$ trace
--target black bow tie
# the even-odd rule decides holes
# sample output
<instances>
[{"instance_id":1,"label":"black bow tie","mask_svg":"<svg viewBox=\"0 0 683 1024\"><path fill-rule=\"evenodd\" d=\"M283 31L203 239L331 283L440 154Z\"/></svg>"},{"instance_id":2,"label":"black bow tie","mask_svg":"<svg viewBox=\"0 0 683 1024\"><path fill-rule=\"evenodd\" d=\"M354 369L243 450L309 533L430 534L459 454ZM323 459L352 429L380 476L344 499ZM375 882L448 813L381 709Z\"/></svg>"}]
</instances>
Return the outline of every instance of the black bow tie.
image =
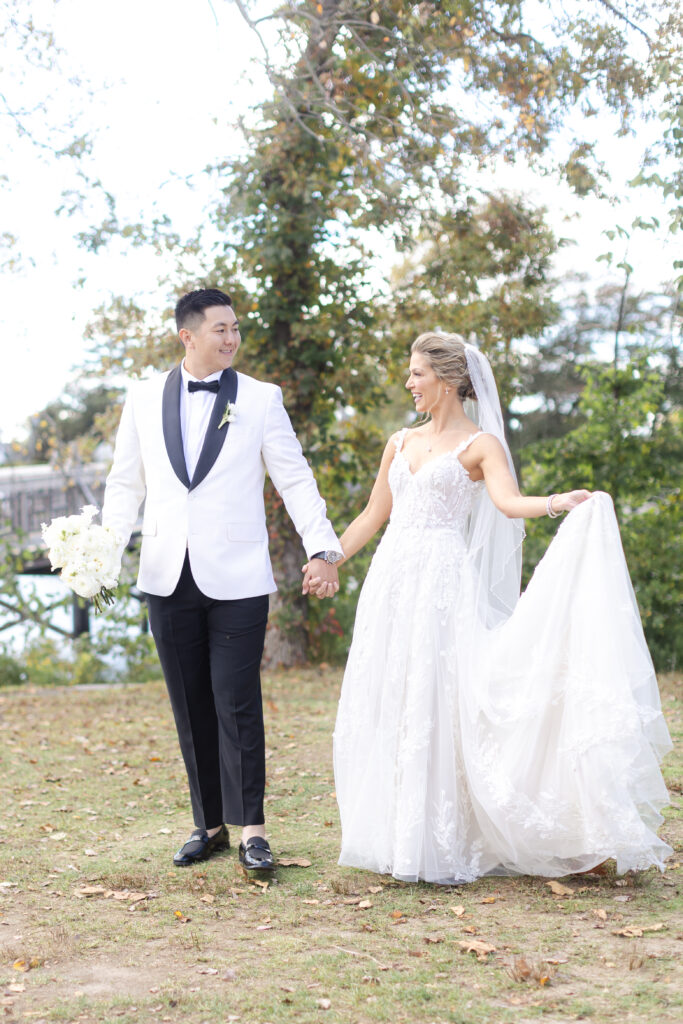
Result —
<instances>
[{"instance_id":1,"label":"black bow tie","mask_svg":"<svg viewBox=\"0 0 683 1024\"><path fill-rule=\"evenodd\" d=\"M220 385L220 381L216 380L208 382L188 380L188 392L207 391L214 393L218 393Z\"/></svg>"}]
</instances>

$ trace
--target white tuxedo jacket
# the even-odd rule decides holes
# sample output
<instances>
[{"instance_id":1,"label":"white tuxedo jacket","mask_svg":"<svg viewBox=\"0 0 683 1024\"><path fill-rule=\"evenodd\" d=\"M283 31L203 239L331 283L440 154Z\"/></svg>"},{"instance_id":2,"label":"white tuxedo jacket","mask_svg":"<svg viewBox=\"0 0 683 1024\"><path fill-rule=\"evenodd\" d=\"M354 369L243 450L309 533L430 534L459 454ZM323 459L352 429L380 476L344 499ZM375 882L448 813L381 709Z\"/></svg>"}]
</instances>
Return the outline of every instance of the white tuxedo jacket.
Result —
<instances>
[{"instance_id":1,"label":"white tuxedo jacket","mask_svg":"<svg viewBox=\"0 0 683 1024\"><path fill-rule=\"evenodd\" d=\"M283 405L280 388L229 369L223 373L194 477L189 479L184 457L180 423L180 365L170 371L130 385L116 440L113 464L106 483L102 520L127 543L137 521L141 502L145 500L138 585L141 591L167 597L176 588L187 549L193 576L200 590L211 599L236 599L262 595L276 590L269 555L263 491L266 469L301 537L307 556L324 549L342 550L326 515L326 508ZM229 400L235 404L235 421L217 428Z\"/></svg>"}]
</instances>

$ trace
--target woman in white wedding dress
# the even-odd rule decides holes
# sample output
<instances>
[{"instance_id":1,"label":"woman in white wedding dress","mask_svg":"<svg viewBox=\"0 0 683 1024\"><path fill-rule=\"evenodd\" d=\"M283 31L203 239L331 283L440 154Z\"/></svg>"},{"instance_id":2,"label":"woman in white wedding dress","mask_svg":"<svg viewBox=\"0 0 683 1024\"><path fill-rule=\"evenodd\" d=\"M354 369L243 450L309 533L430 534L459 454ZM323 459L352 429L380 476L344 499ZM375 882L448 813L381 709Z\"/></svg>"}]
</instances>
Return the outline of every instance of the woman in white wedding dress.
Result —
<instances>
[{"instance_id":1,"label":"woman in white wedding dress","mask_svg":"<svg viewBox=\"0 0 683 1024\"><path fill-rule=\"evenodd\" d=\"M389 439L368 505L340 538L346 561L391 517L362 588L334 734L335 781L342 822L341 864L392 874L401 880L457 883L489 874L561 875L589 870L609 858L616 858L618 872L662 864L672 850L655 834L667 796L657 762L670 745L610 497L578 490L546 497L521 497L505 437L496 386L486 357L455 335L425 334L413 344L407 384L418 412L431 414L429 421ZM519 601L523 517L555 516L571 510Z\"/></svg>"}]
</instances>

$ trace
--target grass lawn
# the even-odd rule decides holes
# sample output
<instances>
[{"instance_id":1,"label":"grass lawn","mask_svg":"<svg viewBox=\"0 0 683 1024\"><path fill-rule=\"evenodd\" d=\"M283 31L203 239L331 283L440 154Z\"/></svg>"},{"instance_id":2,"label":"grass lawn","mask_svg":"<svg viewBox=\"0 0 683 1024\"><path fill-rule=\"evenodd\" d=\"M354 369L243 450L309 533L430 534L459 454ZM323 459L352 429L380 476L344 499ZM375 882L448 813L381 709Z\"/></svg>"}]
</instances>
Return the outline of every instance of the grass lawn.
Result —
<instances>
[{"instance_id":1,"label":"grass lawn","mask_svg":"<svg viewBox=\"0 0 683 1024\"><path fill-rule=\"evenodd\" d=\"M401 884L392 879L338 867L339 825L331 766L331 736L341 675L338 670L311 669L268 674L264 680L269 772L266 810L274 853L282 860L300 860L302 865L280 866L271 884L253 884L241 873L234 848L193 869L174 869L170 858L190 832L189 797L163 684L91 689L0 689L0 1021L143 1022L278 1024L285 1021L527 1024L531 1021L679 1022L683 1017L679 956L683 946L680 897L683 836L680 752L666 758L665 772L673 800L660 834L677 850L669 870L619 879L613 873L567 878L556 892L541 878L489 879L459 888ZM672 675L662 680L663 700L672 734L679 740L683 729L683 677Z\"/></svg>"}]
</instances>

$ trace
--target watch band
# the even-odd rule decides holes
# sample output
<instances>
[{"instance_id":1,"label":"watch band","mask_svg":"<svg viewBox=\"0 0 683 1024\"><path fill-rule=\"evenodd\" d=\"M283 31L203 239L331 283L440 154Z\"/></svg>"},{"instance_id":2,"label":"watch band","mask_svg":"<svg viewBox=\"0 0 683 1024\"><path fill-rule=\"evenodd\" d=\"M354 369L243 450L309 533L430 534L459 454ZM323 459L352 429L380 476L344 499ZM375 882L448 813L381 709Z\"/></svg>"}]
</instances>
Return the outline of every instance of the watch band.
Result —
<instances>
[{"instance_id":1,"label":"watch band","mask_svg":"<svg viewBox=\"0 0 683 1024\"><path fill-rule=\"evenodd\" d=\"M317 558L323 560L328 564L334 564L342 559L343 555L335 551L330 551L327 550L318 552L310 556L311 559Z\"/></svg>"}]
</instances>

